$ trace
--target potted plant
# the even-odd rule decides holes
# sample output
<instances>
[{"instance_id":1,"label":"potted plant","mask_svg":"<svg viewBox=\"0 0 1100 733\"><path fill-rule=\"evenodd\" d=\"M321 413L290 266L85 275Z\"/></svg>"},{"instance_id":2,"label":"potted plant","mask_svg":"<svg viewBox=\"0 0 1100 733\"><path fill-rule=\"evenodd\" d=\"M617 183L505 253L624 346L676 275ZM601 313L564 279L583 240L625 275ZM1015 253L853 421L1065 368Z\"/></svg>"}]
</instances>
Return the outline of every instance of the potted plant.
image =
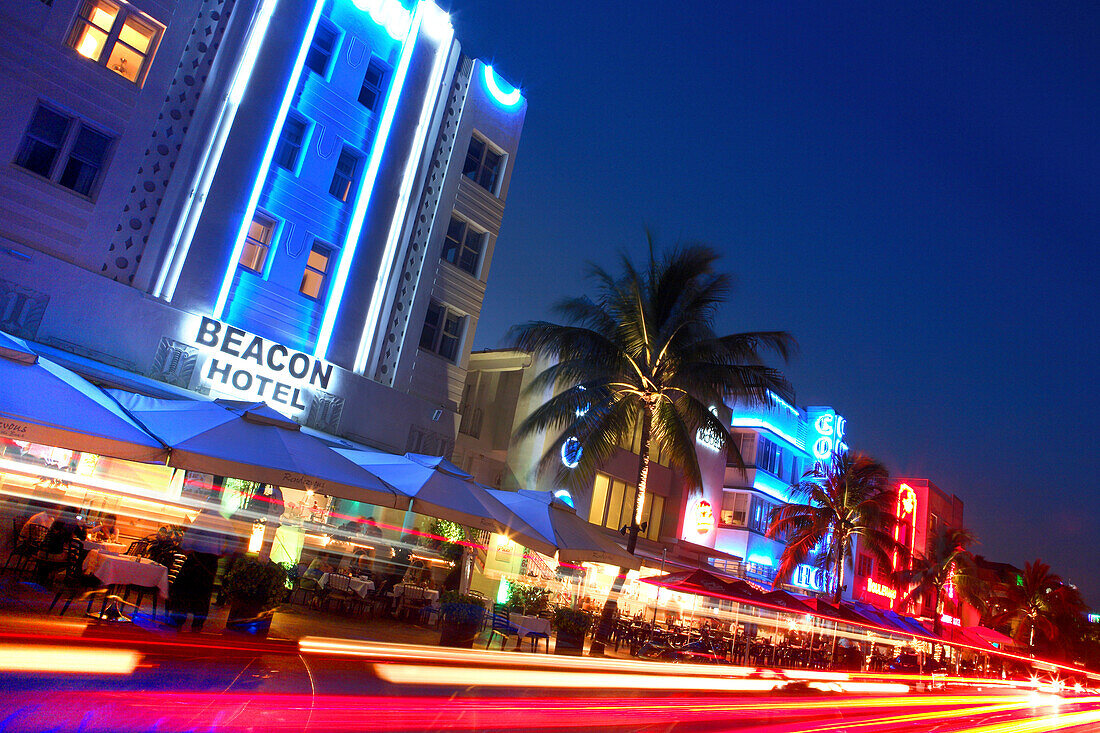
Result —
<instances>
[{"instance_id":1,"label":"potted plant","mask_svg":"<svg viewBox=\"0 0 1100 733\"><path fill-rule=\"evenodd\" d=\"M440 621L441 633L439 645L443 646L463 648L472 648L483 621L486 610L481 599L453 591L448 591L443 593L440 599Z\"/></svg>"},{"instance_id":2,"label":"potted plant","mask_svg":"<svg viewBox=\"0 0 1100 733\"><path fill-rule=\"evenodd\" d=\"M539 615L549 607L549 592L542 588L520 584L510 583L508 590L508 599L506 605L510 611L528 615Z\"/></svg>"},{"instance_id":3,"label":"potted plant","mask_svg":"<svg viewBox=\"0 0 1100 733\"><path fill-rule=\"evenodd\" d=\"M554 617L554 626L557 632L554 653L566 655L581 655L583 651L584 638L594 622L593 614L579 609L566 607L560 607L555 610Z\"/></svg>"},{"instance_id":4,"label":"potted plant","mask_svg":"<svg viewBox=\"0 0 1100 733\"><path fill-rule=\"evenodd\" d=\"M226 626L226 630L265 636L268 632L275 609L285 596L286 570L276 562L249 557L242 557L235 562L227 573L224 584L224 590L229 602L229 615Z\"/></svg>"}]
</instances>

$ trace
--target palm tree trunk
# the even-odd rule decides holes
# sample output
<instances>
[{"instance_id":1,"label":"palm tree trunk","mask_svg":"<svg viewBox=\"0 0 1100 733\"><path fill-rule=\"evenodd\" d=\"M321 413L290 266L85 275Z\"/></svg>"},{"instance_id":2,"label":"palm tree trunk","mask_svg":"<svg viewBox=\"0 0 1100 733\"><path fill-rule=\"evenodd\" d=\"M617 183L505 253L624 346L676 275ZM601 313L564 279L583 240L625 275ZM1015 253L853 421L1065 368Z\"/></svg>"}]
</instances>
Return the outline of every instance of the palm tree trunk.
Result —
<instances>
[{"instance_id":1,"label":"palm tree trunk","mask_svg":"<svg viewBox=\"0 0 1100 733\"><path fill-rule=\"evenodd\" d=\"M652 420L651 408L647 405L642 415L641 450L638 488L635 494L630 523L627 530L627 552L634 554L640 529L639 515L643 507L649 463ZM624 567L620 567L600 616L594 637L590 645L589 654L593 656L604 656L606 645L610 640L614 624L614 618L617 611L617 599L621 592L629 569Z\"/></svg>"},{"instance_id":2,"label":"palm tree trunk","mask_svg":"<svg viewBox=\"0 0 1100 733\"><path fill-rule=\"evenodd\" d=\"M936 636L942 636L942 624L941 615L939 611L939 607L941 595L941 585L935 585L935 596L932 610L933 616L933 631Z\"/></svg>"},{"instance_id":3,"label":"palm tree trunk","mask_svg":"<svg viewBox=\"0 0 1100 733\"><path fill-rule=\"evenodd\" d=\"M628 553L634 554L640 529L640 516L644 503L651 450L650 443L652 428L652 409L648 402L643 411L641 431L641 449L638 486L635 494L626 549Z\"/></svg>"},{"instance_id":4,"label":"palm tree trunk","mask_svg":"<svg viewBox=\"0 0 1100 733\"><path fill-rule=\"evenodd\" d=\"M833 601L834 605L839 604L841 600L841 596L843 588L842 585L843 563L843 542L837 538L837 555L835 568L835 587Z\"/></svg>"}]
</instances>

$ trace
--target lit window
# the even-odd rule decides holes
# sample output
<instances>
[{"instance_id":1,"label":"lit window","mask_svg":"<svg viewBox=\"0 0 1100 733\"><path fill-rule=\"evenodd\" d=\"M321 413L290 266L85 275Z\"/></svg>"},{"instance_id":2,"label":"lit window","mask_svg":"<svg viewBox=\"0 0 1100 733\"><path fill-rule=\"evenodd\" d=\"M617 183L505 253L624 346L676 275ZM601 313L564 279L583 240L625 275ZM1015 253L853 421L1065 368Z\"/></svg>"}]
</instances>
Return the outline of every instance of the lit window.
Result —
<instances>
[{"instance_id":1,"label":"lit window","mask_svg":"<svg viewBox=\"0 0 1100 733\"><path fill-rule=\"evenodd\" d=\"M324 286L330 261L331 249L319 243L315 243L312 248L307 261L300 288L301 293L312 299L320 299Z\"/></svg>"},{"instance_id":2,"label":"lit window","mask_svg":"<svg viewBox=\"0 0 1100 733\"><path fill-rule=\"evenodd\" d=\"M140 84L154 51L161 29L147 17L109 0L85 0L81 5L69 36L68 45L85 57L108 68L133 82Z\"/></svg>"},{"instance_id":3,"label":"lit window","mask_svg":"<svg viewBox=\"0 0 1100 733\"><path fill-rule=\"evenodd\" d=\"M295 171L298 163L307 129L307 121L295 115L288 115L284 123L275 155L275 161L279 166L291 171Z\"/></svg>"},{"instance_id":4,"label":"lit window","mask_svg":"<svg viewBox=\"0 0 1100 733\"><path fill-rule=\"evenodd\" d=\"M464 175L495 195L498 181L504 159L503 155L492 149L488 143L477 136L472 136L462 171Z\"/></svg>"},{"instance_id":5,"label":"lit window","mask_svg":"<svg viewBox=\"0 0 1100 733\"><path fill-rule=\"evenodd\" d=\"M741 492L730 492L726 491L723 496L723 505L720 516L720 523L724 525L741 527L746 525L749 501L749 495Z\"/></svg>"},{"instance_id":6,"label":"lit window","mask_svg":"<svg viewBox=\"0 0 1100 733\"><path fill-rule=\"evenodd\" d=\"M261 275L267 260L272 238L276 224L275 220L258 212L254 216L248 230L239 263L243 267Z\"/></svg>"},{"instance_id":7,"label":"lit window","mask_svg":"<svg viewBox=\"0 0 1100 733\"><path fill-rule=\"evenodd\" d=\"M356 176L360 156L349 148L345 147L340 154L329 190L330 194L342 201L346 202L350 196L352 184Z\"/></svg>"},{"instance_id":8,"label":"lit window","mask_svg":"<svg viewBox=\"0 0 1100 733\"><path fill-rule=\"evenodd\" d=\"M339 33L335 26L322 18L318 24L305 63L306 68L322 76L327 76L330 62L334 52Z\"/></svg>"},{"instance_id":9,"label":"lit window","mask_svg":"<svg viewBox=\"0 0 1100 733\"><path fill-rule=\"evenodd\" d=\"M431 302L428 308L419 344L420 348L430 351L452 362L456 360L465 318L436 302Z\"/></svg>"},{"instance_id":10,"label":"lit window","mask_svg":"<svg viewBox=\"0 0 1100 733\"><path fill-rule=\"evenodd\" d=\"M370 111L377 111L383 96L383 87L387 74L387 67L377 59L372 57L367 68L357 100Z\"/></svg>"},{"instance_id":11,"label":"lit window","mask_svg":"<svg viewBox=\"0 0 1100 733\"><path fill-rule=\"evenodd\" d=\"M487 234L475 230L464 221L456 217L452 217L443 246L442 258L470 274L476 277L481 253Z\"/></svg>"},{"instance_id":12,"label":"lit window","mask_svg":"<svg viewBox=\"0 0 1100 733\"><path fill-rule=\"evenodd\" d=\"M594 480L589 516L589 522L617 530L632 523L636 487L598 472ZM647 492L643 501L641 521L646 524L646 530L639 535L655 541L659 538L664 505L664 497Z\"/></svg>"},{"instance_id":13,"label":"lit window","mask_svg":"<svg viewBox=\"0 0 1100 733\"><path fill-rule=\"evenodd\" d=\"M17 165L41 176L48 178L81 195L91 197L100 178L113 141L112 137L96 130L82 121L39 104L23 137L15 159ZM64 160L62 165L57 164L58 160Z\"/></svg>"}]
</instances>

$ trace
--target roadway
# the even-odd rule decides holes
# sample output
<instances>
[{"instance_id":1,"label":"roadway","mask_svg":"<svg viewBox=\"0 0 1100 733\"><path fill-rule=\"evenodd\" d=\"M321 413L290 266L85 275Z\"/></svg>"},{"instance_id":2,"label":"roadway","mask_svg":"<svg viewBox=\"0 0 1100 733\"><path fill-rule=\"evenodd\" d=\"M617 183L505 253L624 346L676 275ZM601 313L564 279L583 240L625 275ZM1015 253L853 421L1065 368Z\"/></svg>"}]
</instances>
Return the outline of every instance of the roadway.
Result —
<instances>
[{"instance_id":1,"label":"roadway","mask_svg":"<svg viewBox=\"0 0 1100 733\"><path fill-rule=\"evenodd\" d=\"M929 691L926 680L648 662L570 657L526 652L492 652L311 637L295 642L257 642L214 634L158 634L72 622L54 622L43 625L0 627L0 733L23 731L319 731L766 731L770 733L933 731L940 733L1035 733L1058 730L1100 731L1100 697L1086 692L1056 694L1031 684L989 686L989 682L950 680Z\"/></svg>"}]
</instances>

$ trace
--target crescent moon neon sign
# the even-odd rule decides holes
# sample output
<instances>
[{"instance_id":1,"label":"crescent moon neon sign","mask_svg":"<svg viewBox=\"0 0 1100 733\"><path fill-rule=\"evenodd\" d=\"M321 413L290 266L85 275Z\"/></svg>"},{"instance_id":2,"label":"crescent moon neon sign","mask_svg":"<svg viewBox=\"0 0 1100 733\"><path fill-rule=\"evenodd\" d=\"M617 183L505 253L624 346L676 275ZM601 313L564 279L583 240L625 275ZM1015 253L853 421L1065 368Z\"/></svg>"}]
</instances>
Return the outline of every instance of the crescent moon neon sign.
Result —
<instances>
[{"instance_id":1,"label":"crescent moon neon sign","mask_svg":"<svg viewBox=\"0 0 1100 733\"><path fill-rule=\"evenodd\" d=\"M483 69L484 81L487 89L492 97L502 106L508 108L514 107L518 105L522 99L521 91L513 86L510 91L505 91L501 85L510 86L505 82L496 74L491 65L484 65Z\"/></svg>"}]
</instances>

